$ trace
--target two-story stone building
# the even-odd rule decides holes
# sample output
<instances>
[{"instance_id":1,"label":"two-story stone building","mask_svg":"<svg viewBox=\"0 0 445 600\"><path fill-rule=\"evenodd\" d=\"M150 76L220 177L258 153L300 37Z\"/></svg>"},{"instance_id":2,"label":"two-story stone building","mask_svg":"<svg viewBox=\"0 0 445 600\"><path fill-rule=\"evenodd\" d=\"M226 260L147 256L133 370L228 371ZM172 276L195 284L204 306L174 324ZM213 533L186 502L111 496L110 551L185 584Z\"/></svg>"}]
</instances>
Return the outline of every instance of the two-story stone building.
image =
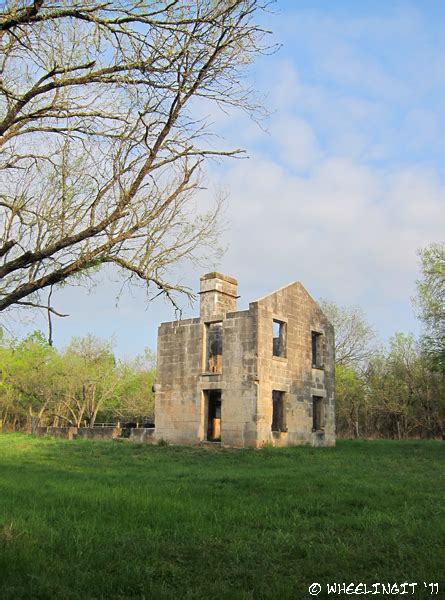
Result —
<instances>
[{"instance_id":1,"label":"two-story stone building","mask_svg":"<svg viewBox=\"0 0 445 600\"><path fill-rule=\"evenodd\" d=\"M224 445L237 447L270 445L283 446L300 444L329 445L335 444L334 398L334 330L320 308L300 283L292 283L250 304L248 310L237 311L237 280L218 273L210 273L201 277L200 318L164 323L159 327L155 405L155 437L175 444L195 444L203 442L220 442Z\"/></svg>"}]
</instances>

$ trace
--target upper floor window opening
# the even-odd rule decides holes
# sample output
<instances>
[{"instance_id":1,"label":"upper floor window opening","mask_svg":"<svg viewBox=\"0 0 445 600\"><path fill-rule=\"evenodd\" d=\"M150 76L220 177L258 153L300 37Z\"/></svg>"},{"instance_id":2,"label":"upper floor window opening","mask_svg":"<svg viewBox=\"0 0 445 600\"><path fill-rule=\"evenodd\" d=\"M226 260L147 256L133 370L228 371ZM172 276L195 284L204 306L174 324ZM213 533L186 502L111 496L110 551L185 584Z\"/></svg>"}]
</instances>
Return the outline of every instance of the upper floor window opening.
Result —
<instances>
[{"instance_id":1,"label":"upper floor window opening","mask_svg":"<svg viewBox=\"0 0 445 600\"><path fill-rule=\"evenodd\" d=\"M206 324L206 343L205 366L205 371L213 373L221 373L222 371L223 336L223 326L222 322L215 322L213 323Z\"/></svg>"},{"instance_id":2,"label":"upper floor window opening","mask_svg":"<svg viewBox=\"0 0 445 600\"><path fill-rule=\"evenodd\" d=\"M319 332L312 331L312 366L316 368L323 368L323 334Z\"/></svg>"},{"instance_id":3,"label":"upper floor window opening","mask_svg":"<svg viewBox=\"0 0 445 600\"><path fill-rule=\"evenodd\" d=\"M286 356L286 323L275 319L273 321L273 356L285 358Z\"/></svg>"},{"instance_id":4,"label":"upper floor window opening","mask_svg":"<svg viewBox=\"0 0 445 600\"><path fill-rule=\"evenodd\" d=\"M324 431L324 417L325 419L324 410L324 403L322 397L313 396L312 401L312 410L313 424L312 431L315 432L320 431Z\"/></svg>"}]
</instances>

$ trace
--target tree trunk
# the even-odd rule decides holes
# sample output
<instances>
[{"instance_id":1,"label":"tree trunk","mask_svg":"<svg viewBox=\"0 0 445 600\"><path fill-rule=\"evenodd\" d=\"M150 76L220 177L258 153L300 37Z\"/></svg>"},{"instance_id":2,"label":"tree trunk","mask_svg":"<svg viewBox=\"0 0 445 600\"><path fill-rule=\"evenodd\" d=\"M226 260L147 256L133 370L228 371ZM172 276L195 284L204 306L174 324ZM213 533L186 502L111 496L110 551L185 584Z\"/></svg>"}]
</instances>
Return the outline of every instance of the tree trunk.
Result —
<instances>
[{"instance_id":1,"label":"tree trunk","mask_svg":"<svg viewBox=\"0 0 445 600\"><path fill-rule=\"evenodd\" d=\"M356 419L354 425L355 425L355 429L354 434L355 432L355 438L358 439L359 437L359 423L358 419Z\"/></svg>"}]
</instances>

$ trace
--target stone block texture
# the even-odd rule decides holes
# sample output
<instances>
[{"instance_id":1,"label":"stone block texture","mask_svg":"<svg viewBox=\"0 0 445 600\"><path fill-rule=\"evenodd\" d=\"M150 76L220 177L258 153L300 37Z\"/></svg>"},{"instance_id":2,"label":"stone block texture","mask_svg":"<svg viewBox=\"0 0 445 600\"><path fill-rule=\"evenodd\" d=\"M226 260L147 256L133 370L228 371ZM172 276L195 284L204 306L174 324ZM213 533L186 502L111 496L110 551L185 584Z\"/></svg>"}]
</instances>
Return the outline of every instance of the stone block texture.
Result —
<instances>
[{"instance_id":1,"label":"stone block texture","mask_svg":"<svg viewBox=\"0 0 445 600\"><path fill-rule=\"evenodd\" d=\"M214 272L201 277L200 318L160 324L158 335L157 372L155 390L155 433L152 439L167 441L174 444L197 444L207 442L220 442L223 446L242 447L283 446L303 444L322 446L335 444L334 391L334 330L320 308L300 283L292 283L250 304L248 310L236 311L237 281L233 278Z\"/></svg>"},{"instance_id":2,"label":"stone block texture","mask_svg":"<svg viewBox=\"0 0 445 600\"><path fill-rule=\"evenodd\" d=\"M155 443L155 428L132 428L130 432L129 439L130 441L140 443L144 443L151 444Z\"/></svg>"},{"instance_id":3,"label":"stone block texture","mask_svg":"<svg viewBox=\"0 0 445 600\"><path fill-rule=\"evenodd\" d=\"M102 427L84 428L78 428L77 433L75 437L97 440L113 439L121 437L122 431L121 427L107 426Z\"/></svg>"}]
</instances>

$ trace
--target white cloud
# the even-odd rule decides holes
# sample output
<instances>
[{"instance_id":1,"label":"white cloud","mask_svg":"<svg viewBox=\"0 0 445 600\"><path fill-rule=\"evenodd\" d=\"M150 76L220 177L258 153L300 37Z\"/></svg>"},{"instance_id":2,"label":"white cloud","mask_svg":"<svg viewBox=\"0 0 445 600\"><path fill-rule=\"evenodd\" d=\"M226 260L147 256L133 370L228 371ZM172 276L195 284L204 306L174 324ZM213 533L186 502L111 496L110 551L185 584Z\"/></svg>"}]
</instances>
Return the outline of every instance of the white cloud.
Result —
<instances>
[{"instance_id":1,"label":"white cloud","mask_svg":"<svg viewBox=\"0 0 445 600\"><path fill-rule=\"evenodd\" d=\"M221 241L230 244L228 253L217 268L240 279L241 305L298 278L314 296L330 298L342 304L361 303L370 321L376 324L384 336L415 327L410 301L417 273L416 249L443 239L445 191L442 157L445 137L443 107L445 77L443 36L434 36L431 23L427 26L420 10L402 4L379 7L371 17L342 13L329 16L330 10L286 12L274 26L279 41L287 41L279 54L263 59L253 75L260 95L266 94L266 105L271 111L267 134L242 113L229 109L229 115L205 101L197 101L193 110L213 123L217 133L224 137L209 140L215 148L245 147L251 157L248 161L226 161L222 167L212 166L208 176L210 196L215 182L229 189L228 212L230 226ZM143 292L124 296L117 310L113 301L119 287L104 283L88 298L82 290L65 290L56 296L60 309L72 313L70 319L55 327L58 339L91 331L103 336L115 334L121 354L135 354L147 345L155 346L157 323L174 318L172 310L161 301L148 306ZM197 291L201 268L189 266L182 270L182 280ZM198 312L187 308L184 317Z\"/></svg>"},{"instance_id":2,"label":"white cloud","mask_svg":"<svg viewBox=\"0 0 445 600\"><path fill-rule=\"evenodd\" d=\"M345 304L357 302L362 303L371 320L377 315L374 299L379 296L392 314L394 302L409 305L417 269L416 249L441 237L443 230L443 207L445 203L445 186L423 169L384 171L343 159L325 159L305 178L277 165L273 160L259 156L231 170L228 181L231 189L230 211L233 227L230 233L230 250L223 262L224 270L244 281L247 289L258 289L259 281L262 294L295 279L301 280L315 295L327 296Z\"/></svg>"},{"instance_id":3,"label":"white cloud","mask_svg":"<svg viewBox=\"0 0 445 600\"><path fill-rule=\"evenodd\" d=\"M273 119L273 121L270 129L272 145L277 148L279 155L278 157L281 162L297 169L307 169L320 159L321 153L314 131L308 123L302 119L291 115L287 113L283 113Z\"/></svg>"}]
</instances>

